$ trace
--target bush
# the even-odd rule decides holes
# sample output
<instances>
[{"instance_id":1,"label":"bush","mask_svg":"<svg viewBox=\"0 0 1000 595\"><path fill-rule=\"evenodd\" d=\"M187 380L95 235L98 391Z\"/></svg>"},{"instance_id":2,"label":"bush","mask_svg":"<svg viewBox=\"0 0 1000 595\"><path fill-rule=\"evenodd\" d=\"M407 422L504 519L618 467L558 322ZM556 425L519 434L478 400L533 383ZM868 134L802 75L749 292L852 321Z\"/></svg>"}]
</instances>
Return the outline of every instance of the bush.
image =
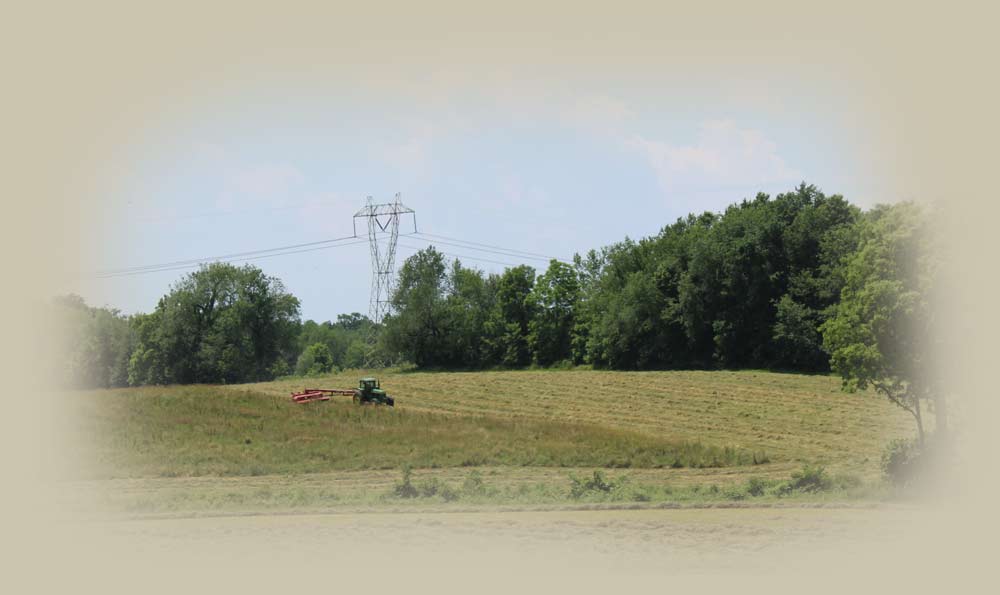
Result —
<instances>
[{"instance_id":1,"label":"bush","mask_svg":"<svg viewBox=\"0 0 1000 595\"><path fill-rule=\"evenodd\" d=\"M485 487L481 475L478 470L473 470L464 481L462 489L463 493L471 495L482 495L485 491Z\"/></svg>"},{"instance_id":2,"label":"bush","mask_svg":"<svg viewBox=\"0 0 1000 595\"><path fill-rule=\"evenodd\" d=\"M644 486L634 488L631 493L630 499L635 502L650 502L652 499L652 495L649 488Z\"/></svg>"},{"instance_id":3,"label":"bush","mask_svg":"<svg viewBox=\"0 0 1000 595\"><path fill-rule=\"evenodd\" d=\"M572 484L570 493L571 497L578 499L586 495L594 493L599 493L608 494L615 488L615 484L606 481L603 475L599 470L595 470L592 477L587 479L581 479L571 475L570 478Z\"/></svg>"},{"instance_id":4,"label":"bush","mask_svg":"<svg viewBox=\"0 0 1000 595\"><path fill-rule=\"evenodd\" d=\"M441 483L438 478L432 477L418 485L417 490L420 496L428 498L436 495L441 487Z\"/></svg>"},{"instance_id":5,"label":"bush","mask_svg":"<svg viewBox=\"0 0 1000 595\"><path fill-rule=\"evenodd\" d=\"M439 495L447 502L451 502L456 500L459 498L459 494L457 490L456 490L448 484L442 483L438 491Z\"/></svg>"},{"instance_id":6,"label":"bush","mask_svg":"<svg viewBox=\"0 0 1000 595\"><path fill-rule=\"evenodd\" d=\"M768 485L766 481L758 477L752 477L748 479L746 486L746 493L752 497L758 497L763 496Z\"/></svg>"},{"instance_id":7,"label":"bush","mask_svg":"<svg viewBox=\"0 0 1000 595\"><path fill-rule=\"evenodd\" d=\"M359 368L364 365L366 350L366 342L362 339L358 339L351 342L347 348L344 357L343 366L346 368Z\"/></svg>"},{"instance_id":8,"label":"bush","mask_svg":"<svg viewBox=\"0 0 1000 595\"><path fill-rule=\"evenodd\" d=\"M394 486L393 492L397 497L406 498L414 498L419 495L419 491L412 483L412 470L408 465L404 465L402 469L402 481L398 483Z\"/></svg>"},{"instance_id":9,"label":"bush","mask_svg":"<svg viewBox=\"0 0 1000 595\"><path fill-rule=\"evenodd\" d=\"M818 466L804 465L800 471L793 472L789 486L793 491L806 492L812 492L823 491L832 487L832 483L825 470L822 466Z\"/></svg>"},{"instance_id":10,"label":"bush","mask_svg":"<svg viewBox=\"0 0 1000 595\"><path fill-rule=\"evenodd\" d=\"M739 501L745 499L749 494L746 486L733 485L725 488L722 492L724 497L729 500Z\"/></svg>"},{"instance_id":11,"label":"bush","mask_svg":"<svg viewBox=\"0 0 1000 595\"><path fill-rule=\"evenodd\" d=\"M915 440L896 439L890 442L883 452L881 462L881 468L884 475L893 486L902 488L911 485L920 473L922 451Z\"/></svg>"},{"instance_id":12,"label":"bush","mask_svg":"<svg viewBox=\"0 0 1000 595\"><path fill-rule=\"evenodd\" d=\"M278 358L270 368L269 371L270 376L274 378L278 378L290 375L292 371L287 361L283 358Z\"/></svg>"},{"instance_id":13,"label":"bush","mask_svg":"<svg viewBox=\"0 0 1000 595\"><path fill-rule=\"evenodd\" d=\"M418 498L432 498L439 495L446 503L459 499L459 493L454 488L435 477L428 478L415 486L412 481L412 471L409 465L404 465L402 469L402 480L394 485L392 495L396 497L409 499Z\"/></svg>"},{"instance_id":14,"label":"bush","mask_svg":"<svg viewBox=\"0 0 1000 595\"><path fill-rule=\"evenodd\" d=\"M332 370L334 362L332 353L327 345L323 343L314 343L306 348L299 357L296 366L296 374L302 376L328 373Z\"/></svg>"}]
</instances>

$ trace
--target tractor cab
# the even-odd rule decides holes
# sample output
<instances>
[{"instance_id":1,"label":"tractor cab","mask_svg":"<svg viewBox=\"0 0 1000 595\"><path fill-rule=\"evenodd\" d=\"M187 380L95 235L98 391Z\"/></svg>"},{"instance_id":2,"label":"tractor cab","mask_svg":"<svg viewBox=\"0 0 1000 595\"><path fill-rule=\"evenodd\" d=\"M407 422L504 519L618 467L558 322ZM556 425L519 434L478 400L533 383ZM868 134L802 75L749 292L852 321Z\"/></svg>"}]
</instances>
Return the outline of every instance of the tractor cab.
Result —
<instances>
[{"instance_id":1,"label":"tractor cab","mask_svg":"<svg viewBox=\"0 0 1000 595\"><path fill-rule=\"evenodd\" d=\"M359 380L358 388L354 390L354 402L360 404L373 403L394 406L394 399L387 395L385 391L381 389L379 381L373 377L364 377Z\"/></svg>"}]
</instances>

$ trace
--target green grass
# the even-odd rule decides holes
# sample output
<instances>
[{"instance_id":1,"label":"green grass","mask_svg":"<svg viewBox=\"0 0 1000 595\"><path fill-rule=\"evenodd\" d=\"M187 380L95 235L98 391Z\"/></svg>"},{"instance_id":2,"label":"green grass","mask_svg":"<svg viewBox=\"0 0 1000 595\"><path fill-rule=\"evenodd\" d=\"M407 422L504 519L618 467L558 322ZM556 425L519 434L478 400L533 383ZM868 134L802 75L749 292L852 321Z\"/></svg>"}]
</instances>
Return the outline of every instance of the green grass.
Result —
<instances>
[{"instance_id":1,"label":"green grass","mask_svg":"<svg viewBox=\"0 0 1000 595\"><path fill-rule=\"evenodd\" d=\"M848 476L837 477L821 492L791 488L792 478L777 479L752 474L739 481L720 481L718 477L706 476L698 483L663 475L654 476L633 470L599 472L608 489L577 489L592 480L594 469L576 469L520 476L498 468L450 469L428 469L413 471L410 492L400 492L403 476L399 470L377 473L342 472L279 476L212 478L161 478L91 481L91 499L98 498L107 509L143 514L171 514L326 510L415 509L469 510L500 507L557 509L601 507L621 508L674 507L786 506L826 504L839 505L860 501L872 502L885 499L889 493L885 484L859 484ZM70 505L80 505L79 491Z\"/></svg>"},{"instance_id":2,"label":"green grass","mask_svg":"<svg viewBox=\"0 0 1000 595\"><path fill-rule=\"evenodd\" d=\"M772 462L822 464L828 467L872 477L878 474L878 462L883 448L892 438L913 435L913 421L907 414L873 392L843 393L839 378L822 375L809 375L755 371L690 371L634 372L579 370L558 371L528 370L477 372L383 372L378 375L401 409L447 414L458 417L483 415L507 419L570 422L621 430L674 441L731 447L750 452L766 452ZM348 371L320 378L290 379L248 386L279 398L312 384L334 387L352 387L364 371Z\"/></svg>"},{"instance_id":3,"label":"green grass","mask_svg":"<svg viewBox=\"0 0 1000 595\"><path fill-rule=\"evenodd\" d=\"M180 386L77 392L65 417L83 440L65 458L80 458L73 474L119 510L160 511L315 509L334 507L461 505L737 505L884 497L878 463L883 448L892 438L913 435L908 416L872 393L844 394L836 377L745 371L626 372L573 370L440 373L379 372L383 386L398 400L395 408L355 406L348 398L304 405L291 403L288 393L309 386L350 388L364 372L354 371L323 377L234 386ZM809 491L789 487L806 464L825 468L829 480L821 490ZM418 498L401 498L395 489L403 465L412 467ZM578 489L596 470L603 470L610 489ZM481 485L470 483L470 474L479 474Z\"/></svg>"},{"instance_id":4,"label":"green grass","mask_svg":"<svg viewBox=\"0 0 1000 595\"><path fill-rule=\"evenodd\" d=\"M254 391L205 386L189 386L92 392L83 396L92 427L90 445L100 462L102 476L217 476L310 473L339 470L392 469L407 465L419 468L498 466L696 468L746 465L765 460L764 454L742 449L677 440L587 424L538 419L517 419L480 415L457 416L400 408L357 406L348 400L302 405Z\"/></svg>"}]
</instances>

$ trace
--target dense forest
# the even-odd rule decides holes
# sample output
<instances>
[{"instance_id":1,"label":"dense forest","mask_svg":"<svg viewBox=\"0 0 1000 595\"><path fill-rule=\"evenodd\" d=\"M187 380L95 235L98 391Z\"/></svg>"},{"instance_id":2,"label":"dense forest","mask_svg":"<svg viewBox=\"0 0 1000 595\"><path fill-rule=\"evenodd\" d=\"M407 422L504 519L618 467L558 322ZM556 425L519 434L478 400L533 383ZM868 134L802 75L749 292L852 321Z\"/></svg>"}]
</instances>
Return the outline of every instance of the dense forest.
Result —
<instances>
[{"instance_id":1,"label":"dense forest","mask_svg":"<svg viewBox=\"0 0 1000 595\"><path fill-rule=\"evenodd\" d=\"M424 368L477 369L586 365L618 369L749 367L822 372L861 365L866 345L879 352L882 318L912 317L912 303L926 287L925 219L915 204L901 203L862 211L838 195L828 195L806 184L773 197L763 194L730 206L722 213L692 214L664 227L657 235L636 241L630 239L574 257L572 264L553 260L543 272L520 265L492 275L447 258L431 246L403 262L392 298L393 312L377 330L379 359ZM231 383L262 380L289 374L307 375L363 365L371 320L357 313L340 315L335 322L300 321L298 300L277 280L255 267L213 263L187 275L173 285L151 313L125 316L114 310L87 306L78 296L61 297L55 302L70 331L68 381L89 387L176 383Z\"/></svg>"}]
</instances>

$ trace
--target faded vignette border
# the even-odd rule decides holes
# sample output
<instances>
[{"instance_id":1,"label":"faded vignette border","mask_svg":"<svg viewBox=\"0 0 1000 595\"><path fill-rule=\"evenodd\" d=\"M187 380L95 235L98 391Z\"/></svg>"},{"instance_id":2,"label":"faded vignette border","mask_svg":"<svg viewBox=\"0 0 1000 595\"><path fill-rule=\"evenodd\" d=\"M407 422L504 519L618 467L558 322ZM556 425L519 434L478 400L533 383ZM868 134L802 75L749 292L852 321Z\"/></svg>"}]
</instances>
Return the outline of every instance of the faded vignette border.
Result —
<instances>
[{"instance_id":1,"label":"faded vignette border","mask_svg":"<svg viewBox=\"0 0 1000 595\"><path fill-rule=\"evenodd\" d=\"M10 592L122 592L217 588L261 592L305 586L403 588L413 592L567 589L590 591L627 587L693 587L763 591L897 586L923 591L991 583L990 527L995 521L994 431L996 297L997 208L987 176L994 168L997 93L988 75L997 48L985 29L990 19L981 7L953 6L949 12L924 12L910 6L839 6L839 13L782 6L727 9L727 19L713 9L620 7L615 13L555 5L478 9L449 6L383 10L338 6L262 10L236 5L148 10L124 5L20 9L6 23L4 62L12 76L4 118L6 163L10 167L3 215L5 270L3 353L8 409L2 440L6 467L4 538L8 563L3 582ZM382 565L338 566L336 552L316 552L303 559L266 560L249 544L241 551L216 551L208 543L190 552L166 543L113 543L85 523L62 518L53 505L51 474L66 447L50 423L62 413L49 385L46 355L57 332L38 307L64 275L75 272L77 257L113 230L114 216L100 207L120 168L133 166L130 152L154 139L163 122L177 121L209 104L231 102L262 71L286 82L301 77L349 80L392 91L395 80L423 72L446 72L445 85L474 85L492 72L540 72L548 76L633 78L660 67L712 71L733 62L759 73L790 69L839 84L843 95L823 98L857 114L858 126L877 131L886 175L900 195L947 205L941 225L949 239L951 306L941 313L955 334L942 338L941 370L961 400L964 462L951 504L930 507L906 543L871 543L868 563L828 552L822 563L791 555L783 576L704 576L682 579L630 572L627 560L603 560L607 567L588 566L585 554L562 549L558 565L526 560L515 551L439 554Z\"/></svg>"}]
</instances>

